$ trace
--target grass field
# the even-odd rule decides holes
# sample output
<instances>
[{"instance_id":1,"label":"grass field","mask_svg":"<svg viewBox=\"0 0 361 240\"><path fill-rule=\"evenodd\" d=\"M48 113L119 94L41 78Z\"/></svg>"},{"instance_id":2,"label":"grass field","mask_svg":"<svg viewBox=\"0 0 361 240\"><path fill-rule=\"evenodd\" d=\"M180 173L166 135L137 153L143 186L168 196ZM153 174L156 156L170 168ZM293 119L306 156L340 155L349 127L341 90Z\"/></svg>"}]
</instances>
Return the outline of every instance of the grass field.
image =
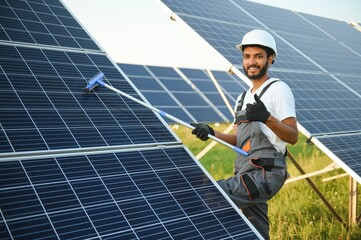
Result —
<instances>
[{"instance_id":1,"label":"grass field","mask_svg":"<svg viewBox=\"0 0 361 240\"><path fill-rule=\"evenodd\" d=\"M341 224L316 194L305 180L301 180L286 184L276 196L269 201L269 216L271 228L271 239L326 239L361 239L361 228L356 225L349 228L347 226L348 221L349 197L349 177L343 177L324 182L323 179L343 173L345 173L341 168L327 173L312 177L311 179L343 220L345 224ZM236 155L231 149L218 144L200 160L201 163L212 176L216 180L232 176L234 160ZM304 171L308 173L321 169L333 162L315 146L306 143L306 138L300 134L300 139L296 145L288 147L288 151L292 154ZM183 127L176 128L173 126L172 128L194 155L197 155L204 147L208 145L211 141L202 142L192 135L190 130ZM289 173L293 177L301 175L292 163L287 159ZM228 126L222 125L216 127L213 125L211 126L220 132ZM361 205L359 202L356 211L359 215Z\"/></svg>"}]
</instances>

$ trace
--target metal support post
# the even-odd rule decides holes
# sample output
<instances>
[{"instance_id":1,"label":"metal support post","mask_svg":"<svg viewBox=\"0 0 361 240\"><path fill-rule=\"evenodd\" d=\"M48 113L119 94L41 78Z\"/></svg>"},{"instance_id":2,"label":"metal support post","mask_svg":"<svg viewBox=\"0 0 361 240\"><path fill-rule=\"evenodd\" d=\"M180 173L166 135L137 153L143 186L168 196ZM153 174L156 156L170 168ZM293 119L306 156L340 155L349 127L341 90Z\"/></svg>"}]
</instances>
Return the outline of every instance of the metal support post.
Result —
<instances>
[{"instance_id":1,"label":"metal support post","mask_svg":"<svg viewBox=\"0 0 361 240\"><path fill-rule=\"evenodd\" d=\"M350 175L350 183L349 202L349 225L350 227L355 224L356 224L357 212L357 181L353 178Z\"/></svg>"},{"instance_id":2,"label":"metal support post","mask_svg":"<svg viewBox=\"0 0 361 240\"><path fill-rule=\"evenodd\" d=\"M325 204L327 207L336 218L338 221L345 225L345 224L342 219L337 213L331 205L319 190L315 185L310 178L305 178L305 179L315 192ZM288 157L301 174L305 174L305 172L297 162L290 152L288 152Z\"/></svg>"}]
</instances>

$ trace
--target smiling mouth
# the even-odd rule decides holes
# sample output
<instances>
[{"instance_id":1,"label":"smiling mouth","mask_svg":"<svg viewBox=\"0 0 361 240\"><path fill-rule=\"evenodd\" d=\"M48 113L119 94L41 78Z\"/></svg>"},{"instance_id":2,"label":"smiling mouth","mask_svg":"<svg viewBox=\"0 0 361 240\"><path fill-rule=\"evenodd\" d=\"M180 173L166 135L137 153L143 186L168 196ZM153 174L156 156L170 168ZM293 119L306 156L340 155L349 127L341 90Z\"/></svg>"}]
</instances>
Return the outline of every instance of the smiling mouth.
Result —
<instances>
[{"instance_id":1,"label":"smiling mouth","mask_svg":"<svg viewBox=\"0 0 361 240\"><path fill-rule=\"evenodd\" d=\"M255 71L261 69L258 67L250 66L252 67L248 67L247 70L251 71Z\"/></svg>"}]
</instances>

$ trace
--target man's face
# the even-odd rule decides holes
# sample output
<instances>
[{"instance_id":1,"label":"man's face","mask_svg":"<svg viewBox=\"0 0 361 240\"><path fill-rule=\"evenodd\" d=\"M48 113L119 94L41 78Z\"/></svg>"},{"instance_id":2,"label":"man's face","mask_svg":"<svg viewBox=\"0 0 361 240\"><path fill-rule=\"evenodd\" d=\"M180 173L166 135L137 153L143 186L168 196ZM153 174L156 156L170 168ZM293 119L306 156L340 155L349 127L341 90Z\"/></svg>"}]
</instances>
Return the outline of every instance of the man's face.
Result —
<instances>
[{"instance_id":1,"label":"man's face","mask_svg":"<svg viewBox=\"0 0 361 240\"><path fill-rule=\"evenodd\" d=\"M267 54L265 50L262 48L255 46L247 46L243 51L243 67L244 71L249 79L254 80L260 79L266 75L267 74L268 66L272 60L271 57L267 59Z\"/></svg>"}]
</instances>

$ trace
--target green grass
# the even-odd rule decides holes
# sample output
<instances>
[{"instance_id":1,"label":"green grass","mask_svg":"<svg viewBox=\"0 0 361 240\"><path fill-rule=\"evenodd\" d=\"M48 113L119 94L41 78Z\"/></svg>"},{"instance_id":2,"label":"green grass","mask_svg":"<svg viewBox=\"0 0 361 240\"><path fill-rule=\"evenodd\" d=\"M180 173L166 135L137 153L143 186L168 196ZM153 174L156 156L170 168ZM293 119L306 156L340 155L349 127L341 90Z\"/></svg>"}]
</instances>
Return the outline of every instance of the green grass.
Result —
<instances>
[{"instance_id":1,"label":"green grass","mask_svg":"<svg viewBox=\"0 0 361 240\"><path fill-rule=\"evenodd\" d=\"M308 240L315 239L361 239L361 229L356 225L349 228L346 227L338 221L304 179L299 181L286 184L276 196L269 201L269 216L271 229L270 234L272 239L304 239ZM325 182L321 181L325 178L344 173L342 168L310 178L314 183L347 225L348 221L349 195L349 177L344 177ZM211 175L216 180L229 177L233 174L233 166L236 155L233 151L224 146L217 144L214 148L205 155L200 161L205 168ZM287 148L306 173L309 173L323 168L333 162L315 146L307 144L304 136L300 133L300 138L297 144ZM202 149L208 145L211 141L202 142L192 135L190 130L183 127L176 128L172 128L194 155L197 155ZM301 175L292 163L287 159L289 173L292 177ZM218 127L211 126L219 131L223 131L227 126L223 124ZM357 206L357 213L359 214L361 203Z\"/></svg>"}]
</instances>

